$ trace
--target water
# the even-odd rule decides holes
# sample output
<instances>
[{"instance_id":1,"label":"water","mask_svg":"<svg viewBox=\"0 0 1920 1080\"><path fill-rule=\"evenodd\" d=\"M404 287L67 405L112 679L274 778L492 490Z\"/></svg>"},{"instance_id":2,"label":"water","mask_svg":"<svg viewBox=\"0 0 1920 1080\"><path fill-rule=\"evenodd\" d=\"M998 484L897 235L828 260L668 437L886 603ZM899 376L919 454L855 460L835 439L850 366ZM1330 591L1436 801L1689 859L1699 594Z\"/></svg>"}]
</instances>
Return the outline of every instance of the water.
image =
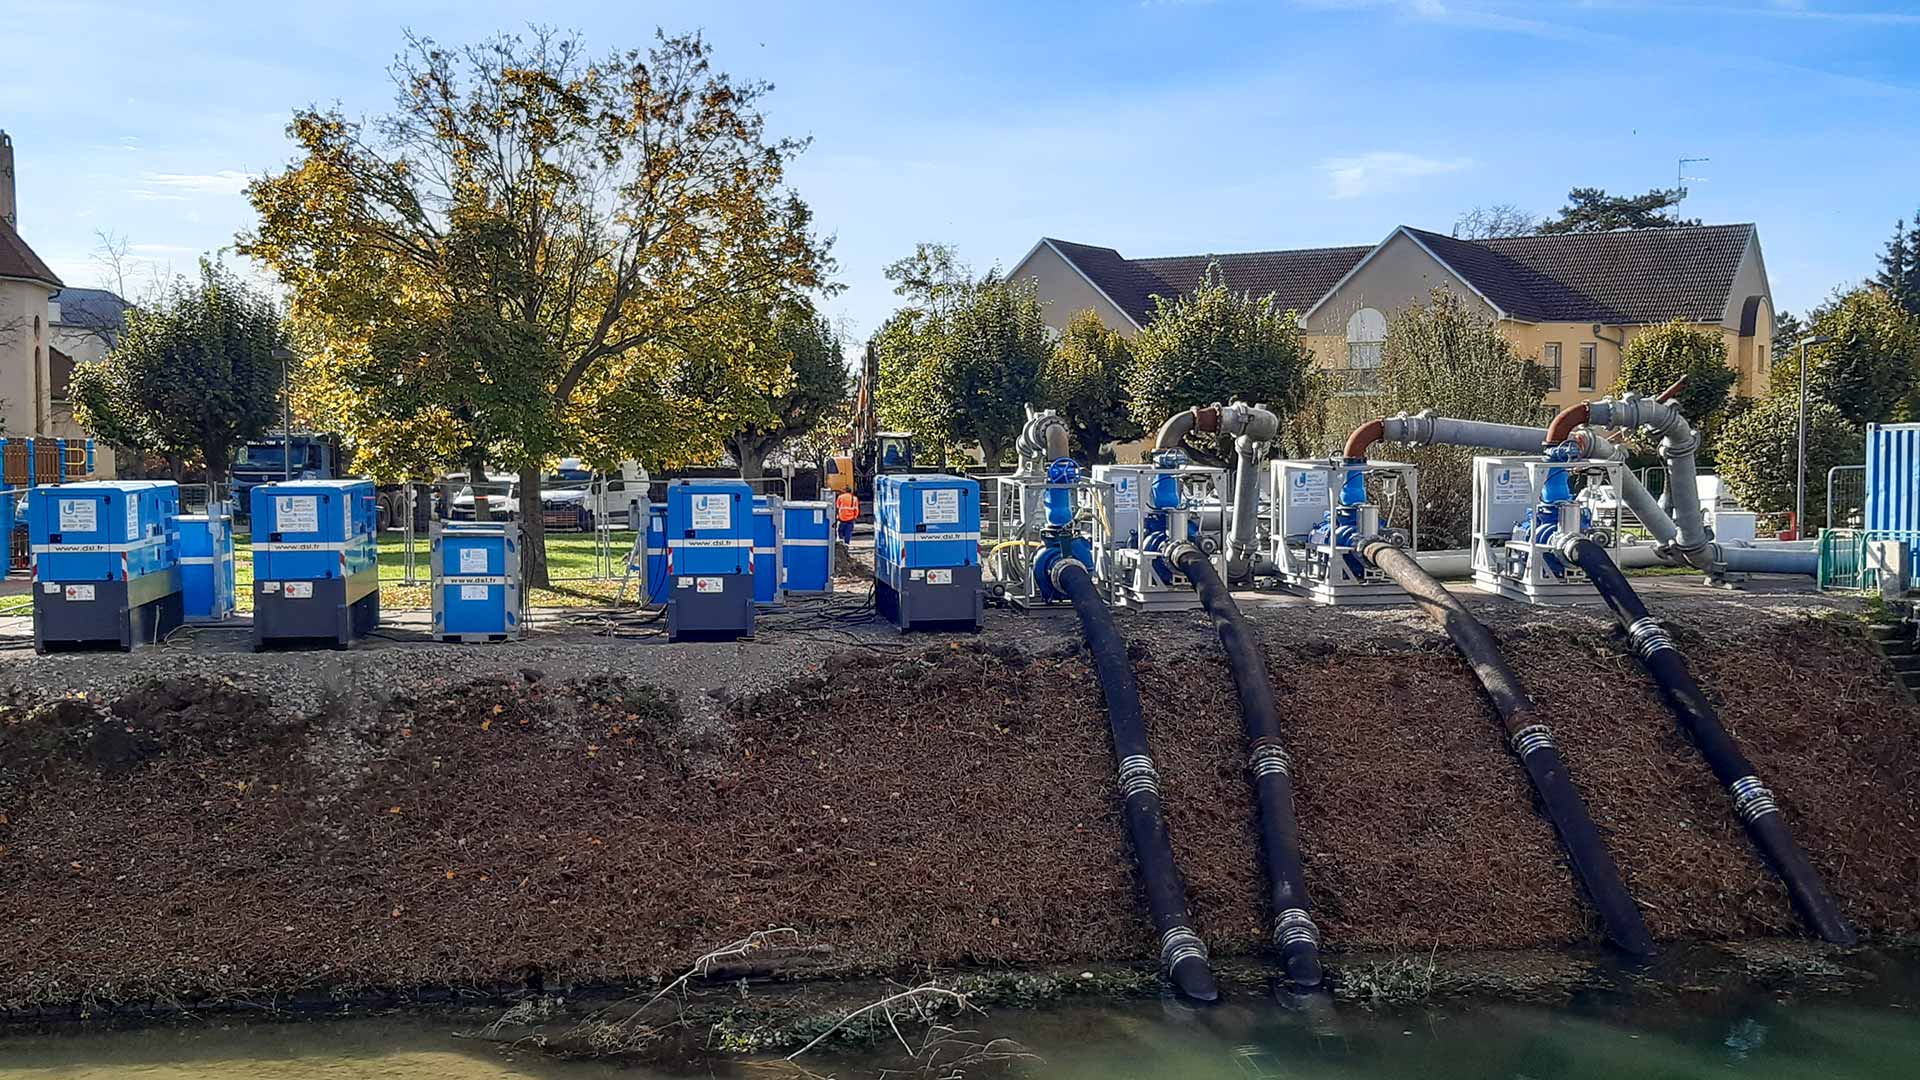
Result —
<instances>
[{"instance_id":1,"label":"water","mask_svg":"<svg viewBox=\"0 0 1920 1080\"><path fill-rule=\"evenodd\" d=\"M1871 1078L1920 1076L1920 966L1903 960L1837 985L1801 982L1792 991L1745 982L1719 990L1654 988L1630 995L1593 994L1555 1006L1459 1001L1421 1009L1376 1011L1349 1005L1287 1009L1252 997L1200 1012L1169 1002L1102 1003L972 1016L953 1022L961 1031L943 1040L903 1024L902 1037L922 1054L910 1060L898 1042L850 1057L812 1053L801 1061L816 1076L1019 1077L1055 1080L1473 1077L1533 1080L1628 1077ZM533 1052L455 1038L452 1031L474 1026L459 1019L412 1016L294 1024L223 1024L0 1037L0 1078L346 1080L428 1077L469 1080L621 1077L634 1080L692 1076L797 1077L808 1075L781 1063L727 1059L682 1063L670 1072L629 1064L551 1060Z\"/></svg>"}]
</instances>

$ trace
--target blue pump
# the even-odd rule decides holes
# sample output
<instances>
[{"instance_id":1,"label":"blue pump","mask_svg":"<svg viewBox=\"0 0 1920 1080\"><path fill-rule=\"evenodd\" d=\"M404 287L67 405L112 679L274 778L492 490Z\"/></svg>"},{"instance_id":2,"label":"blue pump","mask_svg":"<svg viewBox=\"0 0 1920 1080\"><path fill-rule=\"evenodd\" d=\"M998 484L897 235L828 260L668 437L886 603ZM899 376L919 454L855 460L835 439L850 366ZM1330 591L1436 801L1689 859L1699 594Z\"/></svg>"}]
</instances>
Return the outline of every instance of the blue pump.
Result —
<instances>
[{"instance_id":1,"label":"blue pump","mask_svg":"<svg viewBox=\"0 0 1920 1080\"><path fill-rule=\"evenodd\" d=\"M1569 471L1564 468L1555 467L1548 470L1542 493L1542 502L1528 510L1514 526L1511 533L1514 541L1545 547L1555 540L1563 526L1561 505L1572 501ZM1569 442L1549 451L1547 455L1549 461L1569 461L1579 456L1579 450ZM1566 567L1560 558L1549 550L1542 553L1548 570L1556 577L1565 577ZM1581 507L1573 524L1579 533L1588 531L1592 524L1591 511Z\"/></svg>"},{"instance_id":2,"label":"blue pump","mask_svg":"<svg viewBox=\"0 0 1920 1080\"><path fill-rule=\"evenodd\" d=\"M1074 493L1070 487L1048 488L1044 493L1044 502L1048 527L1065 528L1071 524L1074 516ZM1071 485L1079 479L1079 466L1070 458L1059 458L1050 464L1047 473L1048 484Z\"/></svg>"},{"instance_id":3,"label":"blue pump","mask_svg":"<svg viewBox=\"0 0 1920 1080\"><path fill-rule=\"evenodd\" d=\"M1356 577L1364 575L1364 563L1355 550L1364 537L1359 535L1357 506L1366 502L1367 497L1364 472L1358 468L1349 468L1343 481L1338 506L1323 513L1320 522L1309 531L1308 542L1313 545L1331 544L1348 549L1347 559L1350 569Z\"/></svg>"}]
</instances>

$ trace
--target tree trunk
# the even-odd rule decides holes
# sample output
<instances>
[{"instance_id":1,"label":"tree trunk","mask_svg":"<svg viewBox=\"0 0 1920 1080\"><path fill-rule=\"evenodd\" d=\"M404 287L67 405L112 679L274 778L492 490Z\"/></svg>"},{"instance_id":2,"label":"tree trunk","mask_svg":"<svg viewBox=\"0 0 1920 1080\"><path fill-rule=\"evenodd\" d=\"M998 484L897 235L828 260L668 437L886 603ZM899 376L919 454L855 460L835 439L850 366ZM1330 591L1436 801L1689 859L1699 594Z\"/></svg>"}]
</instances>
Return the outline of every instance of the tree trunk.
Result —
<instances>
[{"instance_id":1,"label":"tree trunk","mask_svg":"<svg viewBox=\"0 0 1920 1080\"><path fill-rule=\"evenodd\" d=\"M989 440L983 438L979 442L982 452L984 465L989 469L998 470L1005 456L1006 444L1004 440L998 439Z\"/></svg>"},{"instance_id":2,"label":"tree trunk","mask_svg":"<svg viewBox=\"0 0 1920 1080\"><path fill-rule=\"evenodd\" d=\"M210 493L219 485L224 482L228 474L228 448L224 445L214 445L208 444L201 449L206 465L206 477Z\"/></svg>"},{"instance_id":3,"label":"tree trunk","mask_svg":"<svg viewBox=\"0 0 1920 1080\"><path fill-rule=\"evenodd\" d=\"M732 450L740 469L740 474L743 479L754 480L764 476L764 466L767 450L767 440L753 436L740 436L733 440Z\"/></svg>"},{"instance_id":4,"label":"tree trunk","mask_svg":"<svg viewBox=\"0 0 1920 1080\"><path fill-rule=\"evenodd\" d=\"M487 471L484 453L476 452L469 456L467 466L468 486L473 495L473 512L475 522L492 521L490 501L487 497ZM449 491L447 498L446 517L452 519L452 501L458 491Z\"/></svg>"},{"instance_id":5,"label":"tree trunk","mask_svg":"<svg viewBox=\"0 0 1920 1080\"><path fill-rule=\"evenodd\" d=\"M542 509L542 494L543 472L539 465L521 467L519 471L519 520L521 528L522 560L522 587L526 589L549 587L550 581L545 544L545 527Z\"/></svg>"}]
</instances>

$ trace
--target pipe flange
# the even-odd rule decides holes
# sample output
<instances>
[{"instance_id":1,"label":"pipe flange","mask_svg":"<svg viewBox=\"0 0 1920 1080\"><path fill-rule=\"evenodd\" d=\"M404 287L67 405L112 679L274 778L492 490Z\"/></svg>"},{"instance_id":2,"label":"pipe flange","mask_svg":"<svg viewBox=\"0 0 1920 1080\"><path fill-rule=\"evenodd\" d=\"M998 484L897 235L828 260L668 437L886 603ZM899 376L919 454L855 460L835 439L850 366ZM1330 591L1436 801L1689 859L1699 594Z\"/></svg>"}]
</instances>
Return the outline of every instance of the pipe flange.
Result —
<instances>
[{"instance_id":1,"label":"pipe flange","mask_svg":"<svg viewBox=\"0 0 1920 1080\"><path fill-rule=\"evenodd\" d=\"M1203 941L1196 932L1184 925L1176 925L1166 930L1161 939L1161 960L1164 969L1170 973L1179 962L1189 959L1198 959L1204 962L1208 959L1208 951Z\"/></svg>"},{"instance_id":2,"label":"pipe flange","mask_svg":"<svg viewBox=\"0 0 1920 1080\"><path fill-rule=\"evenodd\" d=\"M1249 757L1249 769L1255 779L1275 774L1282 777L1290 777L1291 759L1285 748L1275 743L1268 742L1257 745Z\"/></svg>"},{"instance_id":3,"label":"pipe flange","mask_svg":"<svg viewBox=\"0 0 1920 1080\"><path fill-rule=\"evenodd\" d=\"M1649 660L1660 650L1674 650L1675 646L1669 632L1650 615L1637 620L1628 626L1627 633L1630 645L1643 660Z\"/></svg>"},{"instance_id":4,"label":"pipe flange","mask_svg":"<svg viewBox=\"0 0 1920 1080\"><path fill-rule=\"evenodd\" d=\"M1534 724L1522 728L1511 735L1509 742L1514 753L1523 760L1532 753L1541 750L1555 748L1555 743L1547 724Z\"/></svg>"},{"instance_id":5,"label":"pipe flange","mask_svg":"<svg viewBox=\"0 0 1920 1080\"><path fill-rule=\"evenodd\" d=\"M1763 816L1780 812L1772 793L1757 776L1748 775L1733 782L1728 788L1734 799L1734 813L1745 824L1751 824Z\"/></svg>"},{"instance_id":6,"label":"pipe flange","mask_svg":"<svg viewBox=\"0 0 1920 1080\"><path fill-rule=\"evenodd\" d=\"M1118 786L1123 800L1139 794L1159 795L1159 778L1151 758L1145 755L1131 755L1121 760L1118 772Z\"/></svg>"},{"instance_id":7,"label":"pipe flange","mask_svg":"<svg viewBox=\"0 0 1920 1080\"><path fill-rule=\"evenodd\" d=\"M1074 566L1086 570L1085 564L1078 559L1068 555L1063 556L1052 560L1048 568L1048 576L1053 586L1061 592L1066 592L1060 581L1061 574L1069 567Z\"/></svg>"},{"instance_id":8,"label":"pipe flange","mask_svg":"<svg viewBox=\"0 0 1920 1080\"><path fill-rule=\"evenodd\" d=\"M1321 943L1321 934L1306 910L1299 908L1290 908L1281 912L1276 920L1273 937L1274 944L1283 949L1290 945L1305 944L1317 949Z\"/></svg>"}]
</instances>

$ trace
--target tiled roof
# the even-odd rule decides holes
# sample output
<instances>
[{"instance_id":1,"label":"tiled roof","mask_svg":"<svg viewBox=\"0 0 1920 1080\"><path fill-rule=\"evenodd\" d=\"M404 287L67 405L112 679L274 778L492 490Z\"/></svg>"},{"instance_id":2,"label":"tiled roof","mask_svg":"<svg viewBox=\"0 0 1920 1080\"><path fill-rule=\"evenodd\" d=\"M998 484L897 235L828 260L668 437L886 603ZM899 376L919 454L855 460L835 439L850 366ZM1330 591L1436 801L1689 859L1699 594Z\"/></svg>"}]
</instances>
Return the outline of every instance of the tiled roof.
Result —
<instances>
[{"instance_id":1,"label":"tiled roof","mask_svg":"<svg viewBox=\"0 0 1920 1080\"><path fill-rule=\"evenodd\" d=\"M1409 228L1405 230L1511 317L1534 321L1648 323L1680 318L1696 322L1718 322L1725 312L1734 276L1754 228L1750 224L1470 240ZM1153 295L1171 298L1195 289L1210 262L1218 261L1226 283L1235 290L1275 296L1282 306L1305 313L1378 245L1194 256L1127 259L1114 249L1048 239L1053 246L1143 327L1153 315Z\"/></svg>"},{"instance_id":2,"label":"tiled roof","mask_svg":"<svg viewBox=\"0 0 1920 1080\"><path fill-rule=\"evenodd\" d=\"M64 287L52 298L60 307L60 323L92 330L109 330L118 331L124 329L124 314L131 305L112 290Z\"/></svg>"},{"instance_id":3,"label":"tiled roof","mask_svg":"<svg viewBox=\"0 0 1920 1080\"><path fill-rule=\"evenodd\" d=\"M54 273L26 243L9 223L0 219L0 278L13 278L39 281L57 288L62 284Z\"/></svg>"}]
</instances>

